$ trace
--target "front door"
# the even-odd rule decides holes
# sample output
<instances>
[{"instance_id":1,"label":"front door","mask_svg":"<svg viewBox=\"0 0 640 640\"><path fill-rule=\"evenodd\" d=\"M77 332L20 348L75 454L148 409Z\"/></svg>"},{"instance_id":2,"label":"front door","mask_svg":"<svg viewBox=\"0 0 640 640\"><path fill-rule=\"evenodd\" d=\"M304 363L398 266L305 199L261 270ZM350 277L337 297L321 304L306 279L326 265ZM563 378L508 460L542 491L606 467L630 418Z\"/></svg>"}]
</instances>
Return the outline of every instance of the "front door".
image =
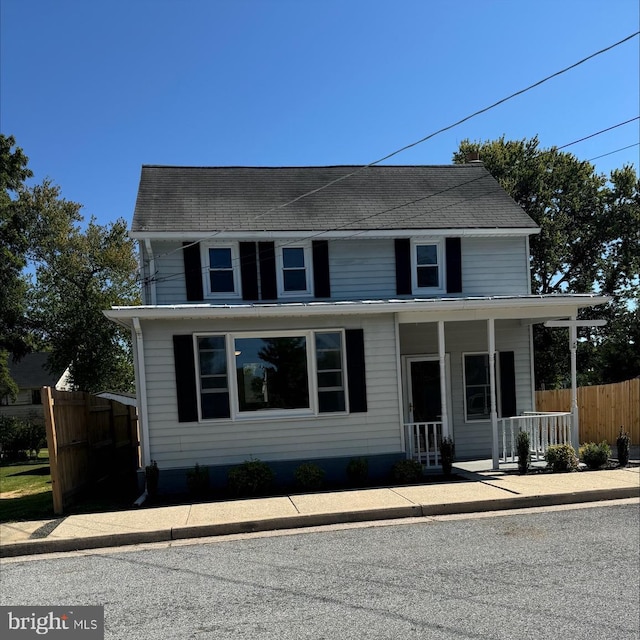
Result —
<instances>
[{"instance_id":1,"label":"front door","mask_svg":"<svg viewBox=\"0 0 640 640\"><path fill-rule=\"evenodd\" d=\"M440 367L438 359L410 359L408 363L409 373L408 377L409 411L409 421L416 423L437 422L441 421L441 413Z\"/></svg>"}]
</instances>

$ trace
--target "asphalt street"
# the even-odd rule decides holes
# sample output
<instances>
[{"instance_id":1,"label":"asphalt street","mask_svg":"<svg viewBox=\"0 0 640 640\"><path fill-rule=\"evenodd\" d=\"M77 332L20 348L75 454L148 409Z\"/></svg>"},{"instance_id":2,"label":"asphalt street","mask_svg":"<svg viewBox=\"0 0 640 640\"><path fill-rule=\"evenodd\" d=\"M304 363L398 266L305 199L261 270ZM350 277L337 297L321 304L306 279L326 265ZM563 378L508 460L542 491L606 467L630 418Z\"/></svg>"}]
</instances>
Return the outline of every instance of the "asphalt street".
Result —
<instances>
[{"instance_id":1,"label":"asphalt street","mask_svg":"<svg viewBox=\"0 0 640 640\"><path fill-rule=\"evenodd\" d=\"M21 559L1 562L1 605L105 605L106 639L155 639L246 638L275 640L361 638L505 639L521 638L589 640L640 639L640 529L638 503L525 513L511 512L493 517L439 518L419 523L349 528L152 548Z\"/></svg>"}]
</instances>

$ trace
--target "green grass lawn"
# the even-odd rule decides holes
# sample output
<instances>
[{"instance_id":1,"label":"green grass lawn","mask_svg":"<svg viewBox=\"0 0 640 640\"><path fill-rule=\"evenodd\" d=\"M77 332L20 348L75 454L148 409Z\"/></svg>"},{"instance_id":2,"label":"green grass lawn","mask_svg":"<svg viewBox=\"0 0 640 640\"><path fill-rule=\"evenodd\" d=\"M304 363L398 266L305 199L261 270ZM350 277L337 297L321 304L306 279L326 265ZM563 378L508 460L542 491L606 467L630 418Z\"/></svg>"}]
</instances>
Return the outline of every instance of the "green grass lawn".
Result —
<instances>
[{"instance_id":1,"label":"green grass lawn","mask_svg":"<svg viewBox=\"0 0 640 640\"><path fill-rule=\"evenodd\" d=\"M48 461L46 457L27 463L19 463L0 466L0 522L23 520L34 520L54 517L51 487L51 479Z\"/></svg>"}]
</instances>

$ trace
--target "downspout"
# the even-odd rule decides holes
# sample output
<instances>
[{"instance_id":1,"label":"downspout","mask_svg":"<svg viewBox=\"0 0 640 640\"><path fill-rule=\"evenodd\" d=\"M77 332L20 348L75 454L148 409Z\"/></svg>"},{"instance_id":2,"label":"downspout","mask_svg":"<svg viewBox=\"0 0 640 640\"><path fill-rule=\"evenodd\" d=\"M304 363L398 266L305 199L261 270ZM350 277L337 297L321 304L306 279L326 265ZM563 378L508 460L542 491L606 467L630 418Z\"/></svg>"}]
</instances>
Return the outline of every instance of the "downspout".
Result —
<instances>
[{"instance_id":1,"label":"downspout","mask_svg":"<svg viewBox=\"0 0 640 640\"><path fill-rule=\"evenodd\" d=\"M448 392L447 385L448 379L446 373L445 325L443 320L438 320L438 349L440 380L440 391L442 434L443 438L450 436L449 426L448 405L447 398Z\"/></svg>"},{"instance_id":2,"label":"downspout","mask_svg":"<svg viewBox=\"0 0 640 640\"><path fill-rule=\"evenodd\" d=\"M138 317L134 317L132 320L135 337L136 357L137 367L136 378L137 402L138 416L141 434L142 466L146 468L151 462L148 423L147 404L146 375L144 361L144 351L143 336L140 322Z\"/></svg>"}]
</instances>

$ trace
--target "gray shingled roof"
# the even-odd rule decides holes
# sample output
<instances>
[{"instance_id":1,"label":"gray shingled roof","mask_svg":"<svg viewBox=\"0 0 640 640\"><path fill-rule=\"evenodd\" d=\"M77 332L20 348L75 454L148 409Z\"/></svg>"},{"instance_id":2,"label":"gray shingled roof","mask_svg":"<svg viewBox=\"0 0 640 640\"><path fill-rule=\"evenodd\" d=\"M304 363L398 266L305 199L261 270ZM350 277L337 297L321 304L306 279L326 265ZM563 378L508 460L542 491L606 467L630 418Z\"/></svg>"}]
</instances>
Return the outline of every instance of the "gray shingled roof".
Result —
<instances>
[{"instance_id":1,"label":"gray shingled roof","mask_svg":"<svg viewBox=\"0 0 640 640\"><path fill-rule=\"evenodd\" d=\"M308 167L182 167L143 165L132 227L133 232L156 231L212 232L217 231L295 231L403 229L484 228L513 228L534 229L538 226L508 195L482 164L439 166L376 166L359 170L357 174L285 207L269 210L361 168L352 166Z\"/></svg>"}]
</instances>

